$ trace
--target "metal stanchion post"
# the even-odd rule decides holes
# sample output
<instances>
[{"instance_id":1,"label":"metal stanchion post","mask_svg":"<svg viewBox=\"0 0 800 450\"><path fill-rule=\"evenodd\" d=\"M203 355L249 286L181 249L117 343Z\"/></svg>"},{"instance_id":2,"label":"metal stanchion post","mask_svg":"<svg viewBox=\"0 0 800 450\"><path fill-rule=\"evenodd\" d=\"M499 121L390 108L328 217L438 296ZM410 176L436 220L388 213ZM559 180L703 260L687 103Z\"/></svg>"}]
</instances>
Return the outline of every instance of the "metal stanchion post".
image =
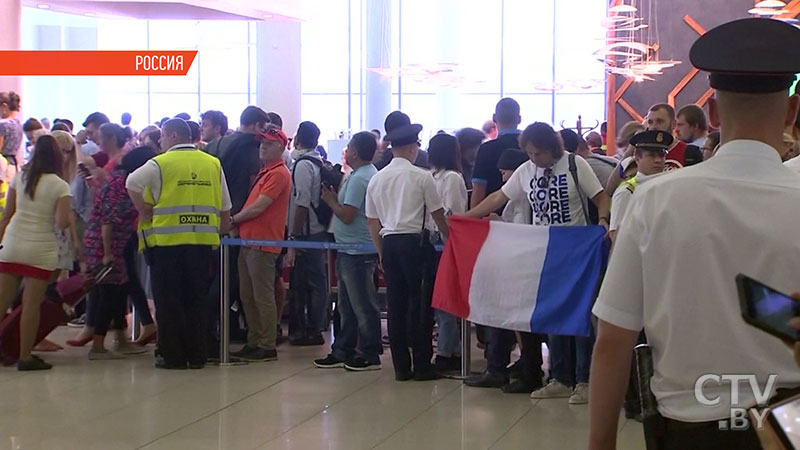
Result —
<instances>
[{"instance_id":1,"label":"metal stanchion post","mask_svg":"<svg viewBox=\"0 0 800 450\"><path fill-rule=\"evenodd\" d=\"M220 250L220 268L221 272L220 283L221 294L220 317L220 365L230 364L229 343L229 304L230 300L229 295L229 287L230 283L229 270L230 259L229 246L223 245Z\"/></svg>"},{"instance_id":2,"label":"metal stanchion post","mask_svg":"<svg viewBox=\"0 0 800 450\"><path fill-rule=\"evenodd\" d=\"M465 319L461 319L462 356L461 367L461 375L464 379L470 375L471 363L471 323Z\"/></svg>"},{"instance_id":3,"label":"metal stanchion post","mask_svg":"<svg viewBox=\"0 0 800 450\"><path fill-rule=\"evenodd\" d=\"M220 353L219 366L245 365L248 362L240 361L231 362L229 349L230 341L229 319L230 298L229 294L230 278L229 270L230 266L230 260L229 245L222 244L220 248L220 322L219 331L220 329Z\"/></svg>"},{"instance_id":4,"label":"metal stanchion post","mask_svg":"<svg viewBox=\"0 0 800 450\"><path fill-rule=\"evenodd\" d=\"M131 341L135 341L139 338L140 332L139 334L141 323L137 308L133 305L131 305L132 316L131 337Z\"/></svg>"}]
</instances>

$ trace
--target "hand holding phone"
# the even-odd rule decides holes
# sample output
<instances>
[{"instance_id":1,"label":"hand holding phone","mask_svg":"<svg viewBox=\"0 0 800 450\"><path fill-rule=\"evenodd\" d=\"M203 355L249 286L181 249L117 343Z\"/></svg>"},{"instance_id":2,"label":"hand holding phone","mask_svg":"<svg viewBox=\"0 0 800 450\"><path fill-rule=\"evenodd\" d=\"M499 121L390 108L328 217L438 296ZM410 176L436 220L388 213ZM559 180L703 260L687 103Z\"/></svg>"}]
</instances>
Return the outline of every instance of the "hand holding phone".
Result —
<instances>
[{"instance_id":1,"label":"hand holding phone","mask_svg":"<svg viewBox=\"0 0 800 450\"><path fill-rule=\"evenodd\" d=\"M800 329L794 327L790 322L794 323L798 322L791 320L800 316L800 301L793 298L747 276L740 274L736 278L740 302L742 318L749 324L760 329L765 332L779 338L788 344L793 345L800 340Z\"/></svg>"}]
</instances>

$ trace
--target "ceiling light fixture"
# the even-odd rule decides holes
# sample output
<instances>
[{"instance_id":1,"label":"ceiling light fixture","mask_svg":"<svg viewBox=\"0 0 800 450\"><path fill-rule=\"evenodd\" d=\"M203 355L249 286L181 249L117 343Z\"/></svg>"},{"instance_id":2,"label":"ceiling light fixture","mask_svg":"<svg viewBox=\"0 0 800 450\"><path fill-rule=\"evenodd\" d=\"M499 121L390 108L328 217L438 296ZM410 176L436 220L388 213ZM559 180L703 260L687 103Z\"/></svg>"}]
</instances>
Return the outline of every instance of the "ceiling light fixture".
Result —
<instances>
[{"instance_id":1,"label":"ceiling light fixture","mask_svg":"<svg viewBox=\"0 0 800 450\"><path fill-rule=\"evenodd\" d=\"M90 17L95 17L96 15L95 13L91 12L87 12L83 14L85 15L83 16Z\"/></svg>"},{"instance_id":2,"label":"ceiling light fixture","mask_svg":"<svg viewBox=\"0 0 800 450\"><path fill-rule=\"evenodd\" d=\"M36 6L40 9L50 9L50 5L46 4L39 4Z\"/></svg>"},{"instance_id":3,"label":"ceiling light fixture","mask_svg":"<svg viewBox=\"0 0 800 450\"><path fill-rule=\"evenodd\" d=\"M273 18L273 15L271 14L264 14L262 17L265 19L269 19Z\"/></svg>"},{"instance_id":4,"label":"ceiling light fixture","mask_svg":"<svg viewBox=\"0 0 800 450\"><path fill-rule=\"evenodd\" d=\"M756 9L757 8L784 8L786 5L786 3L782 1L778 0L764 0L755 4Z\"/></svg>"}]
</instances>

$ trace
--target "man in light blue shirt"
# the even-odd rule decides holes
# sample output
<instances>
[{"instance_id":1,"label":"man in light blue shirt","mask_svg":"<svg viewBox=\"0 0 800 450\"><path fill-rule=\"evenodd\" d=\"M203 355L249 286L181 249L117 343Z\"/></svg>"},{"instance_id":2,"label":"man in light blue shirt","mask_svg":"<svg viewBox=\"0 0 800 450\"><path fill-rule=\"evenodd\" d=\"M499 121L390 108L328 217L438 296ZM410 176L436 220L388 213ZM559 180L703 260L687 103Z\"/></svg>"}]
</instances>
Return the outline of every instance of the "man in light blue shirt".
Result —
<instances>
[{"instance_id":1,"label":"man in light blue shirt","mask_svg":"<svg viewBox=\"0 0 800 450\"><path fill-rule=\"evenodd\" d=\"M332 368L341 367L353 371L380 370L381 333L380 315L373 277L378 258L377 252L372 245L365 209L366 192L371 178L378 172L375 166L371 164L377 145L374 135L369 132L361 132L356 134L348 144L345 155L346 163L354 170L344 182L337 193L324 186L322 197L334 212L333 225L334 236L337 243L368 245L369 249L339 250L336 260L336 273L338 280L338 309L340 317L340 327L332 347L332 351L326 358L315 360L315 366L322 368Z\"/></svg>"}]
</instances>

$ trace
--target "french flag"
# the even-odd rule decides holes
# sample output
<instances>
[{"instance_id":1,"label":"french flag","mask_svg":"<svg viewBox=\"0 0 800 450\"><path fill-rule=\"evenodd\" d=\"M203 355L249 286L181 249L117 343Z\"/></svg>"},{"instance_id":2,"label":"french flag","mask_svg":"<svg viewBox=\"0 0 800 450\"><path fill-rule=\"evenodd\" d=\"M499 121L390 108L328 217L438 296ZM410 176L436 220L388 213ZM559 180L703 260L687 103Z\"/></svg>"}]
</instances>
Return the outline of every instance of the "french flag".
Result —
<instances>
[{"instance_id":1,"label":"french flag","mask_svg":"<svg viewBox=\"0 0 800 450\"><path fill-rule=\"evenodd\" d=\"M434 288L433 307L479 324L505 329L539 333L576 336L589 336L591 331L591 309L608 256L608 246L604 238L605 232L601 226L565 226L547 227L454 217L449 219L450 235L442 255Z\"/></svg>"}]
</instances>

